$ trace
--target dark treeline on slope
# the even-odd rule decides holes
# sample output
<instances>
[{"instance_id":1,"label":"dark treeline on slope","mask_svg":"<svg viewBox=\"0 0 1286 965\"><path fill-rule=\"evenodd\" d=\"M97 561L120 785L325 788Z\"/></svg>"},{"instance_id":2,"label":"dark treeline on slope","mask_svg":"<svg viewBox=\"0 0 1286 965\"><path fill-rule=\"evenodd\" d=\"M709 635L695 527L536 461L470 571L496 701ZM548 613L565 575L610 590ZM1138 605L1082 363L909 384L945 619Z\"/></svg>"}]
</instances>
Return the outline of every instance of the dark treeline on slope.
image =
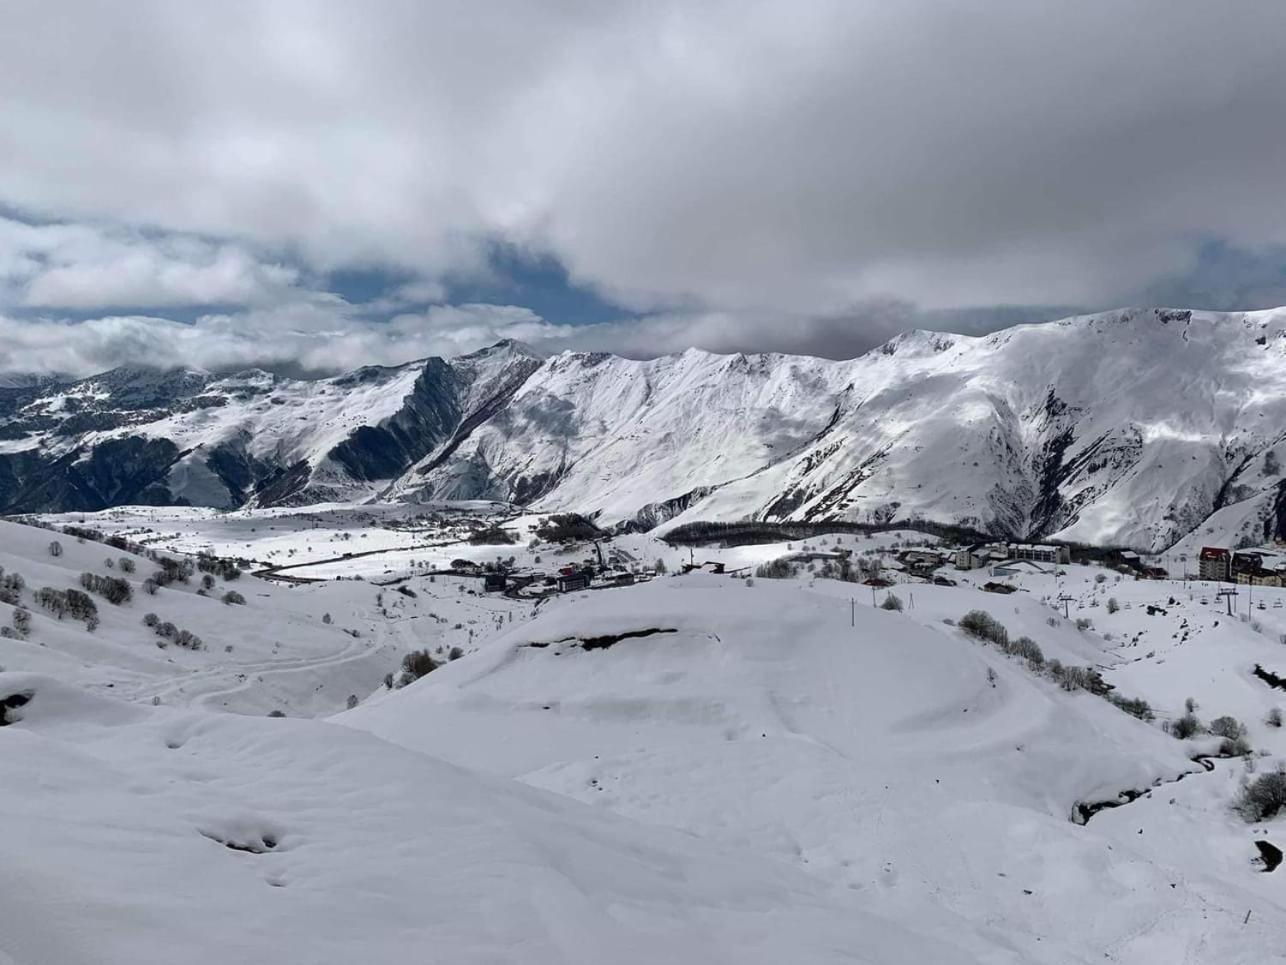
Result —
<instances>
[{"instance_id":1,"label":"dark treeline on slope","mask_svg":"<svg viewBox=\"0 0 1286 965\"><path fill-rule=\"evenodd\" d=\"M1010 542L1013 538L987 534L968 527L922 520L884 523L863 523L848 521L814 522L739 521L731 522L698 521L677 526L661 538L670 545L698 545L715 542L728 546L750 545L812 538L823 535L838 533L868 535L881 532L908 531L929 534L955 545L997 542ZM1043 539L1039 542L1069 547L1073 562L1115 565L1122 561L1125 548L1112 546L1094 546L1068 541Z\"/></svg>"},{"instance_id":2,"label":"dark treeline on slope","mask_svg":"<svg viewBox=\"0 0 1286 965\"><path fill-rule=\"evenodd\" d=\"M862 523L846 521L818 522L786 522L748 521L726 522L698 521L679 525L664 535L663 539L672 545L694 545L716 542L731 546L779 542L785 540L800 540L833 533L846 533L868 535L873 533L906 530L930 534L951 542L968 544L998 539L966 527L923 521L884 524Z\"/></svg>"}]
</instances>

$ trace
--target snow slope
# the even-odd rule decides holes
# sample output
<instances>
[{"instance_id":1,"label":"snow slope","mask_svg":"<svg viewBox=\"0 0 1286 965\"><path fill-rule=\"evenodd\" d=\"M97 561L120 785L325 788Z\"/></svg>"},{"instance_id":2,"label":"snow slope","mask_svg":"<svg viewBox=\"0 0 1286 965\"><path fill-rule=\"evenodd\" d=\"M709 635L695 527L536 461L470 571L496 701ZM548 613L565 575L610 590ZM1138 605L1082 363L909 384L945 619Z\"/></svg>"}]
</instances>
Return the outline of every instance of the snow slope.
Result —
<instances>
[{"instance_id":1,"label":"snow slope","mask_svg":"<svg viewBox=\"0 0 1286 965\"><path fill-rule=\"evenodd\" d=\"M1250 674L1256 661L1279 671L1286 591L1237 598L1248 619L1228 619L1205 585L1121 579L1096 567L1014 578L1019 591L1002 597L969 585L897 584L904 612L877 610L867 587L815 578L746 581L695 573L634 586L564 595L534 606L420 576L400 583L413 596L347 578L291 589L246 575L234 581L248 605L229 607L180 584L116 607L99 599L100 627L54 619L32 604L34 586L71 587L81 571L121 574L118 551L63 535L63 555L48 555L49 531L0 522L0 565L24 573L33 626L27 640L0 639L0 704L0 855L14 887L0 903L0 962L302 961L597 962L918 962L1037 963L1286 961L1286 879L1256 867L1256 841L1281 843L1279 818L1250 826L1229 808L1248 769L1272 769L1286 754L1286 736L1263 720L1279 695ZM1235 714L1264 758L1193 763L1218 743L1208 735L1181 742L1086 692L1068 692L953 625L975 607L1039 642L1047 658L1095 666L1126 695L1148 698L1163 721L1194 696L1203 719ZM277 552L329 553L317 535L345 526L394 540L396 510L166 514L154 546L239 546L262 539ZM467 642L465 655L401 690L377 683L406 650ZM158 650L139 619L145 607L234 649ZM1074 824L1077 804L1120 803L1123 790L1143 796ZM889 550L898 534L843 538L847 548ZM650 554L652 537L632 533L610 549ZM786 547L766 545L710 553L768 559ZM351 690L362 703L328 720L296 717L336 711ZM1052 609L1058 595L1068 595L1069 619Z\"/></svg>"},{"instance_id":2,"label":"snow slope","mask_svg":"<svg viewBox=\"0 0 1286 965\"><path fill-rule=\"evenodd\" d=\"M1253 962L1286 936L1286 905L1280 883L1249 871L1250 841L1243 831L1239 857L1210 868L1172 863L1163 841L1071 823L1075 803L1116 800L1116 794L1198 771L1177 786L1215 797L1184 745L1088 693L1069 694L941 623L849 604L850 584L755 581L755 585L694 574L617 593L585 594L568 600L406 689L367 703L337 719L401 744L561 793L611 811L787 861L858 895L869 910L917 923L926 934L952 937L981 960L1031 962L1154 961L1159 950L1180 948L1191 960ZM1105 653L1068 626L1046 645L1069 660ZM1201 916L1210 902L1254 908L1260 920L1253 932L1244 931L1239 915ZM956 615L992 594L933 587ZM1231 786L1219 784L1216 809L1229 829L1237 819L1224 815ZM1043 623L1050 610L1027 600L1027 621Z\"/></svg>"},{"instance_id":3,"label":"snow slope","mask_svg":"<svg viewBox=\"0 0 1286 965\"><path fill-rule=\"evenodd\" d=\"M0 849L9 886L0 905L0 961L29 965L167 962L415 962L492 963L813 962L974 961L968 955L867 912L855 896L831 893L822 882L777 862L716 847L678 832L649 828L544 792L474 774L353 730L316 721L257 719L130 706L33 674L0 673L0 697L31 695L15 723L0 729Z\"/></svg>"},{"instance_id":4,"label":"snow slope","mask_svg":"<svg viewBox=\"0 0 1286 965\"><path fill-rule=\"evenodd\" d=\"M142 584L158 567L147 558L38 528L0 521L0 565L6 574L21 574L26 585L20 601L31 613L31 629L26 639L0 637L0 667L38 672L94 691L136 701L205 705L216 709L263 714L276 710L305 714L334 712L344 706L349 694L367 695L410 647L379 614L376 586L344 581L320 596L316 587L291 588L245 575L234 581L219 579L208 597L197 594L203 574L195 573L188 585L174 583L148 596ZM91 634L83 622L67 617L60 620L33 601L39 588L78 589L82 572L127 579L133 590L132 600L115 606L96 596L100 626ZM167 643L142 623L147 613L198 635L204 647L195 651ZM231 589L244 595L246 605L226 605L220 598ZM0 626L10 626L15 607L0 601ZM47 548L56 539L63 554L53 558ZM133 574L121 569L121 558L134 562Z\"/></svg>"}]
</instances>

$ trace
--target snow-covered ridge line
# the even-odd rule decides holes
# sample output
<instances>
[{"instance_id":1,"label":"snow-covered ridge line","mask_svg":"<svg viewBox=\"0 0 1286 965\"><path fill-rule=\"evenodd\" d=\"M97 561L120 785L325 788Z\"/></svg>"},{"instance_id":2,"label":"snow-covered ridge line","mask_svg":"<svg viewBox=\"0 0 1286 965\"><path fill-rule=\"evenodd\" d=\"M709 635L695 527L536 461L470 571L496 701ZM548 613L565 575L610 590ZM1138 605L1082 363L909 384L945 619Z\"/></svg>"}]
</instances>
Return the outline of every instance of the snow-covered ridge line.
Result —
<instances>
[{"instance_id":1,"label":"snow-covered ridge line","mask_svg":"<svg viewBox=\"0 0 1286 965\"><path fill-rule=\"evenodd\" d=\"M512 341L454 359L433 359L317 380L288 379L254 370L231 376L121 369L75 383L10 388L0 394L0 513L84 510L134 503L189 504L221 508L385 499L415 502L484 498L546 512L581 511L605 524L732 519L894 521L931 520L1021 538L1048 536L1155 552L1187 537L1198 540L1208 518L1211 540L1226 543L1286 536L1286 490L1280 469L1286 417L1286 310L1223 314L1173 309L1124 309L971 336L921 331L903 333L859 358L842 361L774 354L721 355L694 349L648 361L569 351L546 358Z\"/></svg>"}]
</instances>

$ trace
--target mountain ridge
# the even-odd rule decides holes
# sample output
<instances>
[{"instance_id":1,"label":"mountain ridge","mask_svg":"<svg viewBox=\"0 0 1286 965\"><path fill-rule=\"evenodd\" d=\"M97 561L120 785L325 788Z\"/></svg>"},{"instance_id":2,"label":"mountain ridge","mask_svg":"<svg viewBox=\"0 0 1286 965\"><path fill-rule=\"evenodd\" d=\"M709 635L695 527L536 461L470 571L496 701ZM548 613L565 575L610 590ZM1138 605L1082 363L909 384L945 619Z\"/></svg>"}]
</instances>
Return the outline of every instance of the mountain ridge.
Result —
<instances>
[{"instance_id":1,"label":"mountain ridge","mask_svg":"<svg viewBox=\"0 0 1286 965\"><path fill-rule=\"evenodd\" d=\"M0 392L0 513L95 510L127 500L234 507L327 501L493 499L540 511L580 511L605 523L645 527L697 519L939 521L1017 537L1055 537L1157 551L1189 536L1216 514L1218 535L1252 540L1286 535L1286 486L1280 468L1286 444L1286 310L1222 313L1169 309L1120 309L971 336L931 331L904 332L850 361L769 353L723 355L698 349L642 361L601 353L567 352L547 356L509 339L469 355L363 368L323 379L291 379L253 368L234 374L123 368L69 383L41 383Z\"/></svg>"}]
</instances>

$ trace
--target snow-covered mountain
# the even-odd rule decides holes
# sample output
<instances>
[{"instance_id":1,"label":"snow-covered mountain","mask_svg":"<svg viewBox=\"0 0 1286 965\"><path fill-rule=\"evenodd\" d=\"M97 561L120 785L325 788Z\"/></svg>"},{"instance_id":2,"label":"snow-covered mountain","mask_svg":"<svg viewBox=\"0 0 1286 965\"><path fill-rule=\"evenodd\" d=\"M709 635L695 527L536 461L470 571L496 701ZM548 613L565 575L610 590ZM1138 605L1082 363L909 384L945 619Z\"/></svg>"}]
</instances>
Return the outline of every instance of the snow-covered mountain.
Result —
<instances>
[{"instance_id":1,"label":"snow-covered mountain","mask_svg":"<svg viewBox=\"0 0 1286 965\"><path fill-rule=\"evenodd\" d=\"M1123 310L1009 329L983 337L912 331L853 361L773 355L721 356L695 350L643 362L601 354L566 353L545 359L511 341L462 358L429 360L314 381L282 379L260 370L221 377L202 372L119 369L81 382L10 389L0 394L0 512L81 510L137 502L231 506L390 498L413 501L487 497L546 511L580 511L608 523L734 518L953 522L1004 535L1046 536L1159 550L1206 526L1233 540L1286 534L1286 486L1280 466L1286 443L1286 310L1233 314L1154 309Z\"/></svg>"},{"instance_id":2,"label":"snow-covered mountain","mask_svg":"<svg viewBox=\"0 0 1286 965\"><path fill-rule=\"evenodd\" d=\"M486 351L447 362L436 358L395 367L368 366L335 378L295 381L256 369L222 377L198 370L122 368L66 385L0 394L0 511L80 510L132 503L187 504L226 508L250 503L263 505L359 499L373 495L425 454L449 443L454 434L491 417L540 362L514 343L501 343Z\"/></svg>"}]
</instances>

